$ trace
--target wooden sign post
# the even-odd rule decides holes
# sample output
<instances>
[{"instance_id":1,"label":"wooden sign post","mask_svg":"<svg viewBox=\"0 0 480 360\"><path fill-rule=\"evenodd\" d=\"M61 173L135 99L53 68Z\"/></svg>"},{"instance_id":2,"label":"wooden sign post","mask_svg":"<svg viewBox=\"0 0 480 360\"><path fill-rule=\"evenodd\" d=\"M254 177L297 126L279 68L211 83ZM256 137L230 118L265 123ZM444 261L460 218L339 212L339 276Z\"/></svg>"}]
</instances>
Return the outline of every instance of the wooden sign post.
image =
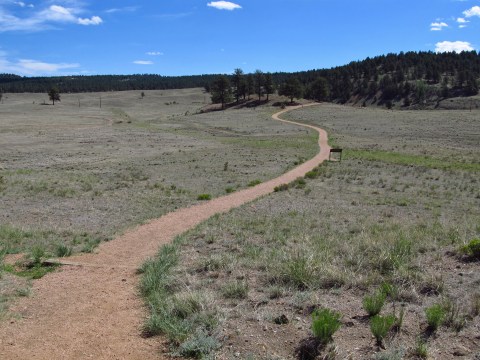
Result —
<instances>
[{"instance_id":1,"label":"wooden sign post","mask_svg":"<svg viewBox=\"0 0 480 360\"><path fill-rule=\"evenodd\" d=\"M343 160L342 159L342 153L343 149L340 149L336 148L334 149L330 149L329 160L330 162L331 160L331 154L334 153L340 153L340 157L339 161Z\"/></svg>"}]
</instances>

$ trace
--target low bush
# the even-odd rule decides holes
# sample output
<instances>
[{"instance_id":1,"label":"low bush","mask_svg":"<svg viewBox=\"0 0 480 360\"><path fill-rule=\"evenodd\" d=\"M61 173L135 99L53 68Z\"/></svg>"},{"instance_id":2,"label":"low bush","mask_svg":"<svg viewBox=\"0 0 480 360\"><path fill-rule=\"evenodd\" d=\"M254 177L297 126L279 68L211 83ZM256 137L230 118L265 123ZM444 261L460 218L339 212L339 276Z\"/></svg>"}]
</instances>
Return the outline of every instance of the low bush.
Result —
<instances>
[{"instance_id":1,"label":"low bush","mask_svg":"<svg viewBox=\"0 0 480 360\"><path fill-rule=\"evenodd\" d=\"M326 344L332 341L333 334L340 328L341 324L340 320L341 314L326 308L315 310L312 314L312 330L313 334L322 344Z\"/></svg>"},{"instance_id":2,"label":"low bush","mask_svg":"<svg viewBox=\"0 0 480 360\"><path fill-rule=\"evenodd\" d=\"M442 325L446 315L446 312L444 308L441 304L435 304L425 310L426 317L428 326L430 330L435 331Z\"/></svg>"},{"instance_id":3,"label":"low bush","mask_svg":"<svg viewBox=\"0 0 480 360\"><path fill-rule=\"evenodd\" d=\"M379 290L374 294L369 296L365 296L363 300L363 306L365 310L368 314L370 316L374 316L380 313L385 303L386 298L387 296L384 291Z\"/></svg>"},{"instance_id":4,"label":"low bush","mask_svg":"<svg viewBox=\"0 0 480 360\"><path fill-rule=\"evenodd\" d=\"M198 194L197 200L204 201L206 201L211 200L212 196L209 194L200 194L199 196Z\"/></svg>"},{"instance_id":5,"label":"low bush","mask_svg":"<svg viewBox=\"0 0 480 360\"><path fill-rule=\"evenodd\" d=\"M461 251L465 254L471 257L476 259L480 259L480 238L476 238L478 239L473 239L466 245L461 248Z\"/></svg>"},{"instance_id":6,"label":"low bush","mask_svg":"<svg viewBox=\"0 0 480 360\"><path fill-rule=\"evenodd\" d=\"M389 315L385 316L375 315L370 320L370 328L372 333L377 341L377 345L381 346L384 339L395 323L397 319L394 315Z\"/></svg>"}]
</instances>

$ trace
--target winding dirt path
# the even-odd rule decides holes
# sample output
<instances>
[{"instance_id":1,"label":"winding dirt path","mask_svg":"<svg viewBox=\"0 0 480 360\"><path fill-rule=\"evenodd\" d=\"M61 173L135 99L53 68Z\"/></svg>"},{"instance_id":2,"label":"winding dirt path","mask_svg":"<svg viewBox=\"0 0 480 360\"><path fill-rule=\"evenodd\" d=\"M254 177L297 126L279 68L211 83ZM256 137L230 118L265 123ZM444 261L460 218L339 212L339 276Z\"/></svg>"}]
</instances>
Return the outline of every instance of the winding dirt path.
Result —
<instances>
[{"instance_id":1,"label":"winding dirt path","mask_svg":"<svg viewBox=\"0 0 480 360\"><path fill-rule=\"evenodd\" d=\"M250 188L197 205L175 211L129 231L115 240L101 244L97 253L70 257L61 270L52 273L33 283L32 296L20 299L10 310L21 315L19 319L2 322L0 330L0 359L43 359L47 360L66 359L159 359L163 344L159 338L144 339L140 335L141 324L146 314L141 300L137 295L138 276L134 272L147 258L155 255L162 244L170 242L174 237L195 226L215 214L224 212L272 192L275 186L293 181L315 167L328 158L329 150L326 131L316 127L280 119L279 115L299 107L293 107L273 115L274 119L310 128L319 132L320 151L315 157L277 178Z\"/></svg>"}]
</instances>

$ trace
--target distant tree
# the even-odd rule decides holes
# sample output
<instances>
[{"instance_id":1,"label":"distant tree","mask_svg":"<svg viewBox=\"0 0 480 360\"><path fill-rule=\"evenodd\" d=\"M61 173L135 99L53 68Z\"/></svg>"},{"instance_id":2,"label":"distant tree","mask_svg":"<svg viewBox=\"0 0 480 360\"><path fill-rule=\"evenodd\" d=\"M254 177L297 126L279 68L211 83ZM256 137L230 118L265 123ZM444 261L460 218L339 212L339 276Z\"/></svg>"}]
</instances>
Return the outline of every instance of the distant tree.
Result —
<instances>
[{"instance_id":1,"label":"distant tree","mask_svg":"<svg viewBox=\"0 0 480 360\"><path fill-rule=\"evenodd\" d=\"M222 75L217 78L211 85L211 95L213 103L222 103L222 109L224 109L226 103L231 102L231 92L230 83L227 77Z\"/></svg>"},{"instance_id":2,"label":"distant tree","mask_svg":"<svg viewBox=\"0 0 480 360\"><path fill-rule=\"evenodd\" d=\"M317 79L311 84L310 89L310 97L318 101L323 101L328 100L330 91L328 82L325 78L321 77Z\"/></svg>"},{"instance_id":3,"label":"distant tree","mask_svg":"<svg viewBox=\"0 0 480 360\"><path fill-rule=\"evenodd\" d=\"M465 87L465 94L468 96L473 96L478 94L479 92L479 88L477 80L472 76L471 76L467 79L467 83Z\"/></svg>"},{"instance_id":4,"label":"distant tree","mask_svg":"<svg viewBox=\"0 0 480 360\"><path fill-rule=\"evenodd\" d=\"M416 101L419 103L423 103L426 99L426 86L424 82L422 81L417 81L415 89Z\"/></svg>"},{"instance_id":5,"label":"distant tree","mask_svg":"<svg viewBox=\"0 0 480 360\"><path fill-rule=\"evenodd\" d=\"M248 100L250 100L250 96L254 93L255 89L255 81L253 75L249 74L246 79L246 83L245 92L248 97Z\"/></svg>"},{"instance_id":6,"label":"distant tree","mask_svg":"<svg viewBox=\"0 0 480 360\"><path fill-rule=\"evenodd\" d=\"M279 88L279 95L285 96L289 98L290 98L290 102L293 103L293 99L296 98L298 99L302 97L303 91L303 90L302 86L300 82L296 77L292 77L285 83Z\"/></svg>"},{"instance_id":7,"label":"distant tree","mask_svg":"<svg viewBox=\"0 0 480 360\"><path fill-rule=\"evenodd\" d=\"M141 95L142 100L145 96L145 94L142 90Z\"/></svg>"},{"instance_id":8,"label":"distant tree","mask_svg":"<svg viewBox=\"0 0 480 360\"><path fill-rule=\"evenodd\" d=\"M241 96L245 94L245 79L243 70L239 68L238 68L234 70L233 79L233 90L236 100L237 104L238 103Z\"/></svg>"},{"instance_id":9,"label":"distant tree","mask_svg":"<svg viewBox=\"0 0 480 360\"><path fill-rule=\"evenodd\" d=\"M274 86L272 77L271 73L266 73L264 77L264 94L265 92L267 99L266 97L267 103L269 100L269 95L274 93Z\"/></svg>"},{"instance_id":10,"label":"distant tree","mask_svg":"<svg viewBox=\"0 0 480 360\"><path fill-rule=\"evenodd\" d=\"M60 101L60 95L59 91L57 87L53 87L49 90L48 95L50 100L52 101L53 105L55 105L55 101Z\"/></svg>"},{"instance_id":11,"label":"distant tree","mask_svg":"<svg viewBox=\"0 0 480 360\"><path fill-rule=\"evenodd\" d=\"M254 75L255 85L255 92L258 96L258 100L261 100L261 97L264 93L264 86L265 78L264 73L260 70L256 70Z\"/></svg>"}]
</instances>

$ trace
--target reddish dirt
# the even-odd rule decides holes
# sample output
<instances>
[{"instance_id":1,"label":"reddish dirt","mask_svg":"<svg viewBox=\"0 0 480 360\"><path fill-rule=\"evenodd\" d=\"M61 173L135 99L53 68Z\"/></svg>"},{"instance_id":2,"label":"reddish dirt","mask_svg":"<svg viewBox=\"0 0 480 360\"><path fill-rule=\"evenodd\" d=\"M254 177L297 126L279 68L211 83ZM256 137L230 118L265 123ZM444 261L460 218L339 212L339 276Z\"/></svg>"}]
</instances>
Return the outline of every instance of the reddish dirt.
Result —
<instances>
[{"instance_id":1,"label":"reddish dirt","mask_svg":"<svg viewBox=\"0 0 480 360\"><path fill-rule=\"evenodd\" d=\"M168 243L176 236L195 226L215 214L224 212L272 192L276 186L293 181L326 160L329 155L326 132L318 127L283 120L278 117L283 113L299 107L293 107L273 115L274 119L310 128L319 132L320 151L315 157L277 178L250 188L197 205L175 211L129 231L115 240L102 244L94 254L71 256L61 269L34 282L32 296L20 299L9 309L19 317L3 323L0 329L0 354L2 359L145 359L159 359L165 348L165 341L160 338L141 338L141 325L147 313L137 292L138 278L135 271L146 259L155 255L161 245Z\"/></svg>"}]
</instances>

